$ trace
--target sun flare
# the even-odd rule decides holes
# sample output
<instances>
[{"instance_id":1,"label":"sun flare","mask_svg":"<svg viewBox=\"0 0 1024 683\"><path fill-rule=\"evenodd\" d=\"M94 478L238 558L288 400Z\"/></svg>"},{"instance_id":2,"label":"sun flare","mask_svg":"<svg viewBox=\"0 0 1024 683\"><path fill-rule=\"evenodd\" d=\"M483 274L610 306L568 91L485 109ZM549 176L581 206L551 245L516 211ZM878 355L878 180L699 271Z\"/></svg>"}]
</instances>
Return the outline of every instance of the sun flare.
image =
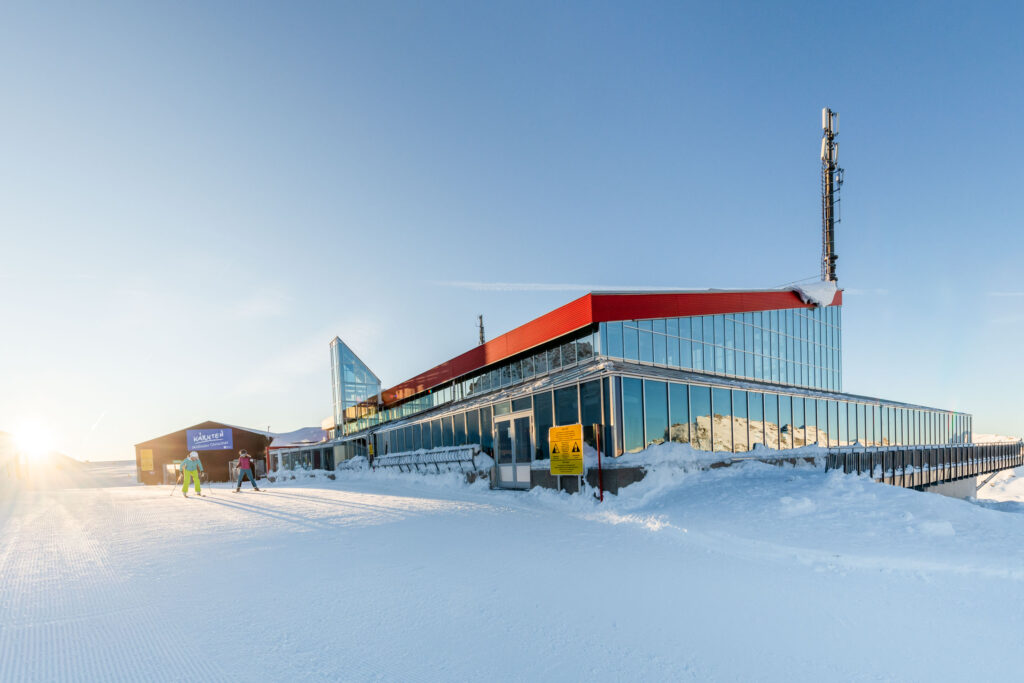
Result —
<instances>
[{"instance_id":1,"label":"sun flare","mask_svg":"<svg viewBox=\"0 0 1024 683\"><path fill-rule=\"evenodd\" d=\"M53 436L46 428L37 422L31 422L20 425L14 432L15 447L18 453L30 459L38 459L47 455L52 451L54 444Z\"/></svg>"}]
</instances>

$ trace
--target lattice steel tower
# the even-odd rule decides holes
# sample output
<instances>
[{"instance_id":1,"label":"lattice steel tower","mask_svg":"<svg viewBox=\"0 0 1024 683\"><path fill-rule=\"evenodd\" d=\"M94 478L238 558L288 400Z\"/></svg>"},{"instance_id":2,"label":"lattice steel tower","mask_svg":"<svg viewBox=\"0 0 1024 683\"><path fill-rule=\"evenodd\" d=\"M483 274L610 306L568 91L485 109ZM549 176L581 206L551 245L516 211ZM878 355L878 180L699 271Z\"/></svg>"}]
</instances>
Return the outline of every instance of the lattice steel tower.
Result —
<instances>
[{"instance_id":1,"label":"lattice steel tower","mask_svg":"<svg viewBox=\"0 0 1024 683\"><path fill-rule=\"evenodd\" d=\"M822 175L822 252L821 277L823 281L837 281L836 268L837 256L835 252L835 225L840 222L839 213L839 191L843 182L843 169L838 166L838 143L834 140L838 133L839 115L827 107L822 110L822 121L823 135L821 147Z\"/></svg>"}]
</instances>

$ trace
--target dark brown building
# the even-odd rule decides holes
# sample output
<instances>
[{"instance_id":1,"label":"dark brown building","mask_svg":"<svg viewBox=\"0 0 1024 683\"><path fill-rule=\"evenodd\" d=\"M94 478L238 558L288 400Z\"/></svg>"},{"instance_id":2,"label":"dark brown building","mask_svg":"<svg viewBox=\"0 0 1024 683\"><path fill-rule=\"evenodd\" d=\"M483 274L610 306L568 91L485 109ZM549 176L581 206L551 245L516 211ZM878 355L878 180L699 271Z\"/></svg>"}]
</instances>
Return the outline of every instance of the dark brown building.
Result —
<instances>
[{"instance_id":1,"label":"dark brown building","mask_svg":"<svg viewBox=\"0 0 1024 683\"><path fill-rule=\"evenodd\" d=\"M229 477L229 462L237 458L240 449L246 449L255 462L257 472L266 470L266 460L267 450L273 438L265 434L209 420L190 427L135 445L138 480L145 484L163 484L168 477L173 484L173 464L182 460L193 450L197 451L209 481L227 481Z\"/></svg>"}]
</instances>

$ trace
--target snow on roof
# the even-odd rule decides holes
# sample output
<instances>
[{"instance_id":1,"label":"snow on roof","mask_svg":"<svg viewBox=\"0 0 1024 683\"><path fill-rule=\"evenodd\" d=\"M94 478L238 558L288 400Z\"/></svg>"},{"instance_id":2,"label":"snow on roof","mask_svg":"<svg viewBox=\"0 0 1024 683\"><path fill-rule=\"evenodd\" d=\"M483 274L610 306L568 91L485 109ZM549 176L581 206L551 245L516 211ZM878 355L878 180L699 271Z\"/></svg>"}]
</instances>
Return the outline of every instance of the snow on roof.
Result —
<instances>
[{"instance_id":1,"label":"snow on roof","mask_svg":"<svg viewBox=\"0 0 1024 683\"><path fill-rule=\"evenodd\" d=\"M827 306L831 304L838 289L837 283L833 281L820 281L816 282L799 284L788 287L786 289L796 292L805 303L819 306Z\"/></svg>"}]
</instances>

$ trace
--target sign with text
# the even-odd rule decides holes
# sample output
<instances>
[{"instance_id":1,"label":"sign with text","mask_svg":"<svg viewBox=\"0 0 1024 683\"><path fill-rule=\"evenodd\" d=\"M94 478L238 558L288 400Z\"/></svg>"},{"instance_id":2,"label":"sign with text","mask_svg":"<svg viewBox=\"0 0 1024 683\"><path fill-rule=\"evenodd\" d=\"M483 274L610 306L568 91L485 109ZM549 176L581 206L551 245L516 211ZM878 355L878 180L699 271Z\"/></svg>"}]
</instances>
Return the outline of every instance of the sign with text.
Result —
<instances>
[{"instance_id":1,"label":"sign with text","mask_svg":"<svg viewBox=\"0 0 1024 683\"><path fill-rule=\"evenodd\" d=\"M233 437L231 429L208 429L204 430L187 430L187 451L200 450L231 450L233 447Z\"/></svg>"},{"instance_id":2,"label":"sign with text","mask_svg":"<svg viewBox=\"0 0 1024 683\"><path fill-rule=\"evenodd\" d=\"M575 424L549 428L549 439L550 473L554 475L566 475L579 476L583 474L583 449L582 424Z\"/></svg>"}]
</instances>

